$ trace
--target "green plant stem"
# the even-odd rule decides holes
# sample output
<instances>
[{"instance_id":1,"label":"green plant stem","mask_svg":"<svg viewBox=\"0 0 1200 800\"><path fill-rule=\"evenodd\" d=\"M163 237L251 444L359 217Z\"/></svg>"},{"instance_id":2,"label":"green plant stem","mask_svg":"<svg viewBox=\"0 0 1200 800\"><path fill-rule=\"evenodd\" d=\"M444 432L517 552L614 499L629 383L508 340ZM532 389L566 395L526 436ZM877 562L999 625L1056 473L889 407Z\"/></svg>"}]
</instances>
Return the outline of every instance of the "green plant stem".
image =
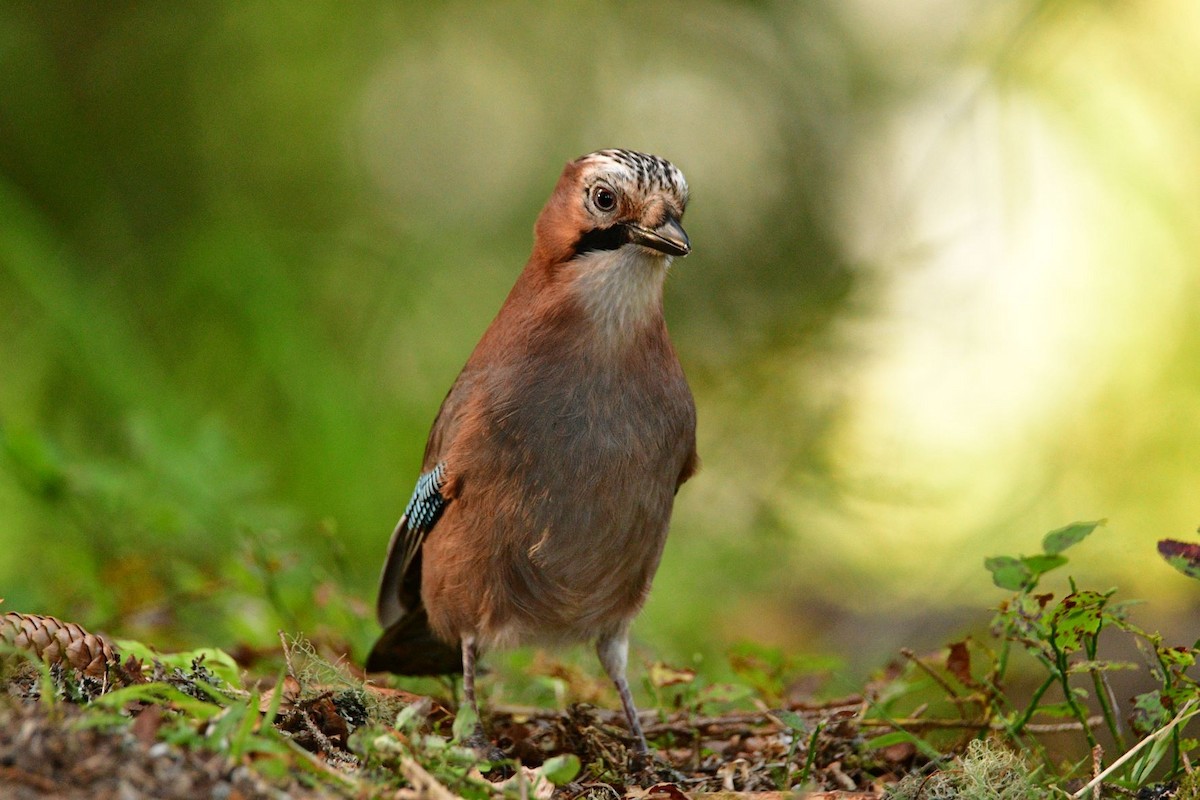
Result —
<instances>
[{"instance_id":1,"label":"green plant stem","mask_svg":"<svg viewBox=\"0 0 1200 800\"><path fill-rule=\"evenodd\" d=\"M818 742L819 736L825 726L825 721L821 720L817 724L809 739L804 767L803 767L799 776L799 784L802 786L808 783L816 759ZM789 783L785 788L791 790L790 779L791 759L789 756ZM794 731L794 736L799 731Z\"/></svg>"},{"instance_id":2,"label":"green plant stem","mask_svg":"<svg viewBox=\"0 0 1200 800\"><path fill-rule=\"evenodd\" d=\"M1127 747L1112 701L1112 692L1105 675L1101 670L1093 668L1089 670L1091 675L1095 692L1107 727L1119 750L1124 751ZM1094 662L1097 657L1099 632L1084 641L1088 659Z\"/></svg>"},{"instance_id":3,"label":"green plant stem","mask_svg":"<svg viewBox=\"0 0 1200 800\"><path fill-rule=\"evenodd\" d=\"M1098 745L1090 726L1087 713L1077 702L1069 682L1067 655L1056 647L1055 652L1056 658L1055 665L1052 671L1055 675L1062 688L1066 702L1072 713L1082 726L1090 751Z\"/></svg>"},{"instance_id":4,"label":"green plant stem","mask_svg":"<svg viewBox=\"0 0 1200 800\"><path fill-rule=\"evenodd\" d=\"M1093 684L1105 723L1119 750L1124 751L1127 746L1111 701L1111 690L1103 673L1098 669L1093 668L1089 671L1093 680Z\"/></svg>"},{"instance_id":5,"label":"green plant stem","mask_svg":"<svg viewBox=\"0 0 1200 800\"><path fill-rule=\"evenodd\" d=\"M1010 621L1006 624L1001 640L999 652L995 660L995 666L992 673L992 683L997 686L1001 685L1006 675L1013 637L1014 624ZM1019 601L1028 591L1023 591L1016 596L1013 601Z\"/></svg>"},{"instance_id":6,"label":"green plant stem","mask_svg":"<svg viewBox=\"0 0 1200 800\"><path fill-rule=\"evenodd\" d=\"M1182 744L1180 736L1180 727L1176 726L1172 731L1172 775L1179 775L1182 764Z\"/></svg>"},{"instance_id":7,"label":"green plant stem","mask_svg":"<svg viewBox=\"0 0 1200 800\"><path fill-rule=\"evenodd\" d=\"M1034 692L1030 699L1028 706L1013 726L1009 727L1009 734L1015 738L1021 736L1025 727L1029 722L1035 712L1042 697L1049 688L1055 683L1057 679L1052 670L1046 679Z\"/></svg>"}]
</instances>

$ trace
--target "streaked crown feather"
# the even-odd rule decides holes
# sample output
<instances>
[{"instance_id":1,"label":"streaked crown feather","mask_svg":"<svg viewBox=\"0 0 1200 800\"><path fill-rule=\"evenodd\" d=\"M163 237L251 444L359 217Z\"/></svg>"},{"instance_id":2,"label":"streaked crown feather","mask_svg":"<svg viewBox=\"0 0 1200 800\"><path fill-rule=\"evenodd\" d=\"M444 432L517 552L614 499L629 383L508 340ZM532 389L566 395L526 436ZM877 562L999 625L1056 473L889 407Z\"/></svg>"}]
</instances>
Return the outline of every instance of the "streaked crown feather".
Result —
<instances>
[{"instance_id":1,"label":"streaked crown feather","mask_svg":"<svg viewBox=\"0 0 1200 800\"><path fill-rule=\"evenodd\" d=\"M604 149L583 156L576 160L577 164L617 174L626 182L636 187L640 193L645 194L655 190L663 191L673 195L681 211L686 206L688 199L688 185L681 171L666 159L655 155L624 149Z\"/></svg>"}]
</instances>

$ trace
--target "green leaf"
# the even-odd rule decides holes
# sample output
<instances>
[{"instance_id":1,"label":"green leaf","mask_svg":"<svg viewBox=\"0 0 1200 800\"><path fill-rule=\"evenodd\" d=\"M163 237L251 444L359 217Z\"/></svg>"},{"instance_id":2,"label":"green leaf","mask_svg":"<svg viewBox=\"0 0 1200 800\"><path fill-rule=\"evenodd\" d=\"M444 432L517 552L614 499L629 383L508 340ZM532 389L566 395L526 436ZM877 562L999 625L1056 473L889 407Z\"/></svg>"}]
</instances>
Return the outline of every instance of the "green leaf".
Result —
<instances>
[{"instance_id":1,"label":"green leaf","mask_svg":"<svg viewBox=\"0 0 1200 800\"><path fill-rule=\"evenodd\" d=\"M991 572L994 584L1000 588L1012 591L1021 591L1033 577L1033 573L1023 560L1008 556L998 556L985 559L984 566Z\"/></svg>"},{"instance_id":2,"label":"green leaf","mask_svg":"<svg viewBox=\"0 0 1200 800\"><path fill-rule=\"evenodd\" d=\"M112 691L98 697L92 702L96 706L115 709L120 709L133 702L167 705L180 709L186 714L199 720L208 720L220 714L223 710L221 706L195 698L165 683L152 682L145 684L137 684Z\"/></svg>"},{"instance_id":3,"label":"green leaf","mask_svg":"<svg viewBox=\"0 0 1200 800\"><path fill-rule=\"evenodd\" d=\"M775 717L781 723L793 731L807 732L809 727L807 723L803 717L795 712L787 709L782 709L771 712L771 716Z\"/></svg>"},{"instance_id":4,"label":"green leaf","mask_svg":"<svg viewBox=\"0 0 1200 800\"><path fill-rule=\"evenodd\" d=\"M544 777L556 786L561 786L567 784L577 776L581 768L580 758L573 754L563 754L546 760L541 767L541 771Z\"/></svg>"},{"instance_id":5,"label":"green leaf","mask_svg":"<svg viewBox=\"0 0 1200 800\"><path fill-rule=\"evenodd\" d=\"M1030 571L1033 575L1038 576L1057 568L1067 563L1068 559L1064 556L1058 555L1039 554L1034 556L1025 557L1020 560Z\"/></svg>"},{"instance_id":6,"label":"green leaf","mask_svg":"<svg viewBox=\"0 0 1200 800\"><path fill-rule=\"evenodd\" d=\"M237 723L228 741L228 753L235 761L240 760L247 753L254 749L255 727L261 718L258 712L260 697L257 692L252 692L247 705L232 705L226 710Z\"/></svg>"},{"instance_id":7,"label":"green leaf","mask_svg":"<svg viewBox=\"0 0 1200 800\"><path fill-rule=\"evenodd\" d=\"M896 744L909 743L913 741L915 737L910 733L903 731L894 731L874 737L865 742L864 747L869 750L873 750L882 749Z\"/></svg>"},{"instance_id":8,"label":"green leaf","mask_svg":"<svg viewBox=\"0 0 1200 800\"><path fill-rule=\"evenodd\" d=\"M1160 728L1168 722L1171 717L1170 713L1163 703L1161 693L1157 690L1135 696L1133 709L1129 716L1130 725L1139 736L1145 736Z\"/></svg>"},{"instance_id":9,"label":"green leaf","mask_svg":"<svg viewBox=\"0 0 1200 800\"><path fill-rule=\"evenodd\" d=\"M464 741L474 734L479 722L477 712L468 704L463 704L458 709L452 728L453 741L460 742Z\"/></svg>"},{"instance_id":10,"label":"green leaf","mask_svg":"<svg viewBox=\"0 0 1200 800\"><path fill-rule=\"evenodd\" d=\"M425 716L422 712L422 709L415 702L402 708L397 714L393 727L401 731L408 733L415 733L425 720Z\"/></svg>"},{"instance_id":11,"label":"green leaf","mask_svg":"<svg viewBox=\"0 0 1200 800\"><path fill-rule=\"evenodd\" d=\"M1051 616L1051 628L1053 632L1053 643L1059 651L1069 653L1080 649L1086 640L1097 635L1102 625L1102 613L1104 605L1107 601L1107 595L1092 591L1085 590L1070 594L1062 599Z\"/></svg>"},{"instance_id":12,"label":"green leaf","mask_svg":"<svg viewBox=\"0 0 1200 800\"><path fill-rule=\"evenodd\" d=\"M1183 542L1175 540L1165 539L1158 542L1157 548L1160 555L1173 567L1186 576L1196 579L1200 579L1200 544Z\"/></svg>"},{"instance_id":13,"label":"green leaf","mask_svg":"<svg viewBox=\"0 0 1200 800\"><path fill-rule=\"evenodd\" d=\"M273 726L281 704L283 696L283 689L286 677L286 670L280 670L279 676L273 688L268 708L262 718L262 728L268 728Z\"/></svg>"},{"instance_id":14,"label":"green leaf","mask_svg":"<svg viewBox=\"0 0 1200 800\"><path fill-rule=\"evenodd\" d=\"M1166 666L1178 667L1185 669L1195 665L1196 661L1196 650L1191 648L1181 647L1159 647L1158 652L1159 657Z\"/></svg>"},{"instance_id":15,"label":"green leaf","mask_svg":"<svg viewBox=\"0 0 1200 800\"><path fill-rule=\"evenodd\" d=\"M1046 554L1053 555L1058 554L1081 541L1089 535L1098 527L1105 524L1105 519L1085 522L1076 522L1047 533L1043 540L1043 549Z\"/></svg>"}]
</instances>

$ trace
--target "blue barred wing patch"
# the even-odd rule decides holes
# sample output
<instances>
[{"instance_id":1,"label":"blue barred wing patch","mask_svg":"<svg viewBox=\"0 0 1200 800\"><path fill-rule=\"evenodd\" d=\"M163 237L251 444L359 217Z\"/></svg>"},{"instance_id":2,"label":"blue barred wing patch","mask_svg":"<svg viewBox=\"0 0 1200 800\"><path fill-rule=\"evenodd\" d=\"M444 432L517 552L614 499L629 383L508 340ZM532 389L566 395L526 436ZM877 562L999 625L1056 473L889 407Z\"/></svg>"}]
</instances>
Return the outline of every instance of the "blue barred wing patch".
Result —
<instances>
[{"instance_id":1,"label":"blue barred wing patch","mask_svg":"<svg viewBox=\"0 0 1200 800\"><path fill-rule=\"evenodd\" d=\"M441 494L441 489L444 484L445 466L443 462L439 462L433 469L419 477L412 497L405 509L404 514L407 520L407 528L411 531L428 531L436 522L446 505L446 500Z\"/></svg>"},{"instance_id":2,"label":"blue barred wing patch","mask_svg":"<svg viewBox=\"0 0 1200 800\"><path fill-rule=\"evenodd\" d=\"M405 510L402 520L404 548L400 574L406 574L424 540L425 536L438 520L447 503L441 492L445 482L445 462L439 462L434 468L419 477L413 494Z\"/></svg>"}]
</instances>

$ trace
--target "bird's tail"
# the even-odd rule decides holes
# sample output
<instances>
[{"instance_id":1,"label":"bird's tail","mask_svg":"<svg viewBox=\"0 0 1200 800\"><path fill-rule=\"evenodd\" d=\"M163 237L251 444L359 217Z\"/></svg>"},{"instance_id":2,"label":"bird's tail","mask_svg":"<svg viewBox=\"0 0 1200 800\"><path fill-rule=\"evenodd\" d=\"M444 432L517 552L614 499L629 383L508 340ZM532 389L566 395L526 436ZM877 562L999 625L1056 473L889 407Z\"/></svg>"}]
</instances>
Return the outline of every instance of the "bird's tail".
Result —
<instances>
[{"instance_id":1,"label":"bird's tail","mask_svg":"<svg viewBox=\"0 0 1200 800\"><path fill-rule=\"evenodd\" d=\"M458 673L462 668L461 647L457 644L449 644L437 638L430 629L425 607L419 606L388 627L376 642L367 658L365 667L368 672L389 672L400 675L436 675Z\"/></svg>"}]
</instances>

